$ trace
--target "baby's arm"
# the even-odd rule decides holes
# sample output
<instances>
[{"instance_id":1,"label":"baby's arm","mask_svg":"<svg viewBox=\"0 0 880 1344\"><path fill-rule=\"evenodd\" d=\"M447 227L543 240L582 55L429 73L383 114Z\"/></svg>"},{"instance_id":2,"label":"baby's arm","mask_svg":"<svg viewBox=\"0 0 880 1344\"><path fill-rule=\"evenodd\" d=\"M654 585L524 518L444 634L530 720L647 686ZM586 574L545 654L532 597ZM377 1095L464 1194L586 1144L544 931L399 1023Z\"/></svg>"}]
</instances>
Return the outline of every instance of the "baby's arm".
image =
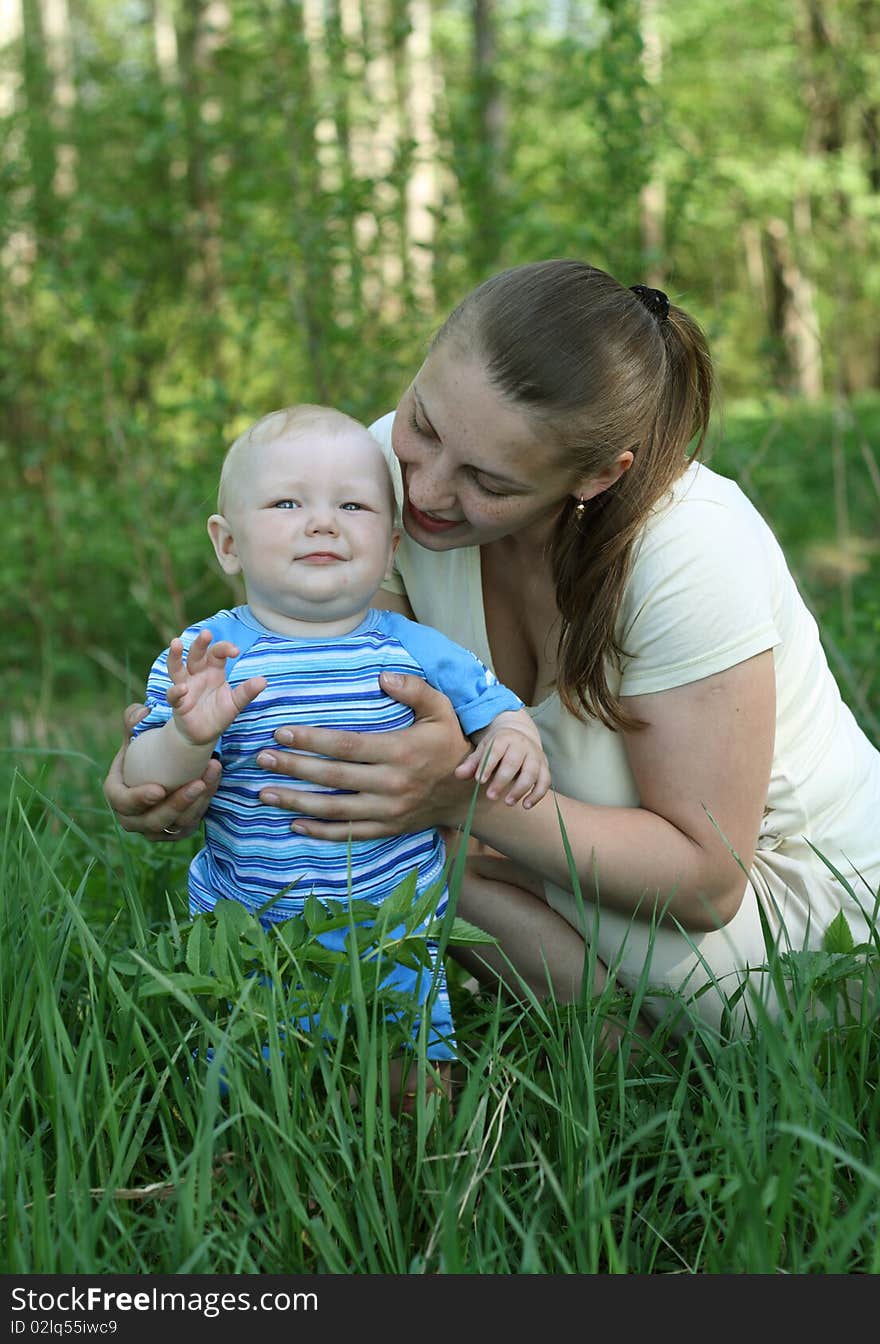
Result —
<instances>
[{"instance_id":1,"label":"baby's arm","mask_svg":"<svg viewBox=\"0 0 880 1344\"><path fill-rule=\"evenodd\" d=\"M537 728L525 709L502 712L485 728L470 735L477 748L456 768L455 775L462 779L478 776L480 783L488 785L487 796L495 799L507 788L504 800L510 806L522 800L524 808L530 808L547 793L551 780L549 767Z\"/></svg>"},{"instance_id":2,"label":"baby's arm","mask_svg":"<svg viewBox=\"0 0 880 1344\"><path fill-rule=\"evenodd\" d=\"M232 688L226 677L226 658L238 656L238 647L229 641L214 641L210 629L204 629L194 640L184 661L182 640L172 640L167 659L167 670L172 682L166 698L173 711L171 718L160 728L144 732L129 744L124 760L124 782L128 787L150 782L172 789L202 774L220 736L236 717L267 685L265 677L252 677Z\"/></svg>"}]
</instances>

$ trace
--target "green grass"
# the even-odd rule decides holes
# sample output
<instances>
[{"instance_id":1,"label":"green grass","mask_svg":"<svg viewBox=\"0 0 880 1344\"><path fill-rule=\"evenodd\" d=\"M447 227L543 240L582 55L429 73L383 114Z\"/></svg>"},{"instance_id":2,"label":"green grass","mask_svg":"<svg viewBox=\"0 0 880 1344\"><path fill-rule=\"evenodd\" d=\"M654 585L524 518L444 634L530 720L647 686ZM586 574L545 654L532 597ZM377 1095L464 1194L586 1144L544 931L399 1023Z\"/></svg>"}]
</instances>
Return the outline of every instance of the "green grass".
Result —
<instances>
[{"instance_id":1,"label":"green grass","mask_svg":"<svg viewBox=\"0 0 880 1344\"><path fill-rule=\"evenodd\" d=\"M641 1057L605 1055L598 1040L605 1016L634 1006L611 997L568 1007L534 1001L519 1008L472 996L453 970L453 996L464 1069L453 1113L429 1101L413 1118L393 1116L385 1067L401 1030L384 1021L391 1006L375 988L378 977L354 957L315 967L288 925L268 936L236 907L236 918L184 919L185 844L160 850L122 836L98 804L86 829L20 775L10 795L2 849L2 1038L3 1192L0 1208L1 1262L6 1273L852 1273L880 1269L880 1107L876 1088L880 1051L873 986L861 1018L819 1020L803 1011L810 994L833 1000L845 976L878 957L838 955L791 966L790 1011L748 1043L723 1044L706 1034L677 1047L657 1036ZM327 1046L290 1028L289 984L311 984L312 1002L356 1004ZM335 976L322 1000L320 974Z\"/></svg>"},{"instance_id":2,"label":"green grass","mask_svg":"<svg viewBox=\"0 0 880 1344\"><path fill-rule=\"evenodd\" d=\"M568 1007L533 1000L518 1008L471 994L454 965L449 973L463 1069L454 1112L430 1102L413 1118L392 1115L386 1061L402 1030L385 1021L391 1005L376 991L377 976L353 957L317 964L292 928L270 937L237 916L190 922L186 917L186 869L197 840L155 847L121 833L101 797L100 782L115 744L122 693L94 703L87 673L62 706L36 707L23 684L0 769L8 788L0 854L0 1063L2 1166L0 1266L6 1273L811 1273L876 1273L880 1267L880 1030L877 1023L876 950L851 953L844 940L828 953L773 962L785 984L788 1010L751 1040L725 1044L706 1033L677 1046L658 1033L642 1055L602 1053L599 1036L607 1015L637 1009L638 1000L605 998ZM711 463L740 479L778 532L821 626L843 692L872 736L880 713L880 593L874 448L880 436L880 406L874 401L846 412L747 407L728 414L725 440ZM289 986L299 983L328 1014L341 998L355 1005L326 1046L290 1028ZM858 1017L835 1015L844 982L865 978L864 1007ZM806 1011L819 1001L832 1008L825 1016Z\"/></svg>"}]
</instances>

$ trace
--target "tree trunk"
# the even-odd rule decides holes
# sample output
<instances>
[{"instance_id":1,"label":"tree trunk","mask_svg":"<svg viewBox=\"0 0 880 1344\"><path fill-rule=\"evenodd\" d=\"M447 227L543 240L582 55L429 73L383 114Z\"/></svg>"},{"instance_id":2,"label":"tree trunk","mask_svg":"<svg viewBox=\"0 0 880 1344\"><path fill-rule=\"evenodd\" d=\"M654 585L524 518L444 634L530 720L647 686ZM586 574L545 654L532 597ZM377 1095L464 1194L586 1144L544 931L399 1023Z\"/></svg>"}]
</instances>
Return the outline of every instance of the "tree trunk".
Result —
<instances>
[{"instance_id":1,"label":"tree trunk","mask_svg":"<svg viewBox=\"0 0 880 1344\"><path fill-rule=\"evenodd\" d=\"M347 291L352 312L359 318L363 310L363 267L358 245L356 224L359 190L352 151L352 91L362 74L345 35L341 5L345 0L326 0L324 7L324 47L327 57L326 80L330 91L335 145L335 189L338 199L338 210L344 220L346 260L337 264L335 279L339 292Z\"/></svg>"},{"instance_id":2,"label":"tree trunk","mask_svg":"<svg viewBox=\"0 0 880 1344\"><path fill-rule=\"evenodd\" d=\"M20 40L23 34L23 5L16 0L3 0L0 4L0 50L7 50ZM0 84L0 116L8 116L13 112L19 87L22 82L20 71L9 68L4 73L4 77Z\"/></svg>"},{"instance_id":3,"label":"tree trunk","mask_svg":"<svg viewBox=\"0 0 880 1344\"><path fill-rule=\"evenodd\" d=\"M743 221L741 232L748 282L754 304L765 315L768 310L768 291L765 261L763 252L760 227L753 219Z\"/></svg>"},{"instance_id":4,"label":"tree trunk","mask_svg":"<svg viewBox=\"0 0 880 1344\"><path fill-rule=\"evenodd\" d=\"M52 92L52 114L56 131L56 170L54 182L55 194L60 198L70 197L76 191L76 151L71 129L71 121L76 102L71 25L68 0L42 0L47 64L51 72Z\"/></svg>"},{"instance_id":5,"label":"tree trunk","mask_svg":"<svg viewBox=\"0 0 880 1344\"><path fill-rule=\"evenodd\" d=\"M409 43L412 29L408 0L390 0L388 39L388 48L390 52L394 97L395 148L392 175L394 195L394 231L398 252L402 303L405 311L411 309L413 302L412 258L409 235L408 188L413 169L414 145L410 120L410 91L411 73Z\"/></svg>"},{"instance_id":6,"label":"tree trunk","mask_svg":"<svg viewBox=\"0 0 880 1344\"><path fill-rule=\"evenodd\" d=\"M806 148L808 156L820 164L834 168L845 146L847 137L846 96L839 72L844 55L840 47L840 33L833 8L829 12L823 0L802 0L800 33L803 73L801 84L807 113ZM839 392L851 385L850 351L846 337L847 314L855 298L846 270L842 268L837 280L831 330L839 335L833 342L834 377ZM848 251L860 252L859 227L853 217L849 192L841 185L836 185L833 190L815 193L815 205L825 216L836 215L833 226L841 238L846 238ZM802 194L794 202L794 222L797 229L798 211L809 218L812 208L809 198Z\"/></svg>"},{"instance_id":7,"label":"tree trunk","mask_svg":"<svg viewBox=\"0 0 880 1344\"><path fill-rule=\"evenodd\" d=\"M164 84L173 84L179 77L177 34L175 28L169 0L147 0L148 15L153 31L153 41L157 74Z\"/></svg>"},{"instance_id":8,"label":"tree trunk","mask_svg":"<svg viewBox=\"0 0 880 1344\"><path fill-rule=\"evenodd\" d=\"M40 0L22 0L23 54L23 81L26 111L25 122L25 141L30 170L30 180L35 254L39 254L51 246L55 236L58 214L55 186L57 163L55 134L52 123L53 92L51 71L47 62L44 21Z\"/></svg>"},{"instance_id":9,"label":"tree trunk","mask_svg":"<svg viewBox=\"0 0 880 1344\"><path fill-rule=\"evenodd\" d=\"M870 81L871 93L867 96L861 114L861 120L858 134L864 159L866 179L870 191L875 196L880 195L880 103L876 96L876 81ZM880 58L880 18L875 0L862 0L856 10L860 25L861 46L865 56L866 67L874 71ZM880 387L880 334L873 340L873 348L868 354L868 385L874 388Z\"/></svg>"},{"instance_id":10,"label":"tree trunk","mask_svg":"<svg viewBox=\"0 0 880 1344\"><path fill-rule=\"evenodd\" d=\"M411 283L416 301L427 314L434 310L433 259L436 219L439 202L436 164L438 152L434 130L435 99L430 0L411 0L412 24L409 39L409 123L413 144L412 166L407 185L407 233L409 238Z\"/></svg>"},{"instance_id":11,"label":"tree trunk","mask_svg":"<svg viewBox=\"0 0 880 1344\"><path fill-rule=\"evenodd\" d=\"M765 231L767 241L771 291L770 319L772 333L777 339L781 356L779 378L784 390L814 401L822 395L822 360L814 285L800 265L793 249L788 225L780 217L767 220ZM808 203L802 199L796 206L796 232L802 238L808 227Z\"/></svg>"},{"instance_id":12,"label":"tree trunk","mask_svg":"<svg viewBox=\"0 0 880 1344\"><path fill-rule=\"evenodd\" d=\"M505 184L506 120L505 106L496 71L497 51L495 16L495 0L472 0L473 47L474 129L476 152L475 171L470 174L472 254L475 272L479 278L499 264L503 244L502 205Z\"/></svg>"},{"instance_id":13,"label":"tree trunk","mask_svg":"<svg viewBox=\"0 0 880 1344\"><path fill-rule=\"evenodd\" d=\"M646 137L655 147L649 179L642 188L640 194L641 237L643 261L643 281L652 287L663 288L665 281L665 228L666 186L656 153L657 129L653 122L658 114L658 102L662 71L662 41L658 23L659 0L641 0L642 67L648 92L645 120Z\"/></svg>"},{"instance_id":14,"label":"tree trunk","mask_svg":"<svg viewBox=\"0 0 880 1344\"><path fill-rule=\"evenodd\" d=\"M316 133L316 113L302 0L283 0L281 15L281 39L277 58L283 74L283 109L288 148L287 174L290 185L290 232L292 257L287 286L294 317L302 331L315 400L323 403L331 400L328 351L332 326L334 303L332 278L326 255L325 216Z\"/></svg>"},{"instance_id":15,"label":"tree trunk","mask_svg":"<svg viewBox=\"0 0 880 1344\"><path fill-rule=\"evenodd\" d=\"M223 376L214 326L219 309L222 285L219 206L211 177L204 125L214 114L214 108L206 98L204 88L206 66L229 24L229 12L225 0L183 0L176 29L176 42L179 66L183 122L187 149L186 180L189 215L190 264L200 297L200 325L204 335L202 347L205 358L211 360L216 377ZM164 39L170 47L170 35L165 32Z\"/></svg>"}]
</instances>

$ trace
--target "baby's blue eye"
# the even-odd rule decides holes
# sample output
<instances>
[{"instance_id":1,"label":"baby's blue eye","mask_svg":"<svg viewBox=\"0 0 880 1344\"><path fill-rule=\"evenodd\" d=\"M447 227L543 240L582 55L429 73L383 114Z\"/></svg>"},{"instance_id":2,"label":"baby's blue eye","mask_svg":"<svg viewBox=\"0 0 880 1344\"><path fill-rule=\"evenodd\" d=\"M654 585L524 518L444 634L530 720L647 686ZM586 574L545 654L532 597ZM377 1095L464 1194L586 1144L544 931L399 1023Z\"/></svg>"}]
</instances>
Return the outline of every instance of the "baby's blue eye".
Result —
<instances>
[{"instance_id":1,"label":"baby's blue eye","mask_svg":"<svg viewBox=\"0 0 880 1344\"><path fill-rule=\"evenodd\" d=\"M296 501L290 499L278 500L274 505L275 508L282 509L293 509L299 507Z\"/></svg>"},{"instance_id":2,"label":"baby's blue eye","mask_svg":"<svg viewBox=\"0 0 880 1344\"><path fill-rule=\"evenodd\" d=\"M347 511L351 511L362 510L365 506L357 502L349 501L340 505L340 508Z\"/></svg>"}]
</instances>

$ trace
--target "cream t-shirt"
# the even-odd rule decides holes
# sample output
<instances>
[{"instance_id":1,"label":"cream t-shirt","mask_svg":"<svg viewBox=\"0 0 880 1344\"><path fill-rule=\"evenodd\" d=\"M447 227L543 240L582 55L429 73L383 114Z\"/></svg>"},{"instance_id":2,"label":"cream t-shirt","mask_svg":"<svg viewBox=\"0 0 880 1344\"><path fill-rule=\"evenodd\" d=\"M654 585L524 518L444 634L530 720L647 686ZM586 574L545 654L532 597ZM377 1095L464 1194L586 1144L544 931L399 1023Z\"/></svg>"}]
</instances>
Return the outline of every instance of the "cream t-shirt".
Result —
<instances>
[{"instance_id":1,"label":"cream t-shirt","mask_svg":"<svg viewBox=\"0 0 880 1344\"><path fill-rule=\"evenodd\" d=\"M709 676L771 648L776 671L777 722L771 779L758 848L779 851L829 875L806 842L812 842L851 882L859 871L875 893L880 881L880 756L843 702L821 646L817 625L801 598L774 534L738 486L702 464L692 464L649 518L634 557L620 614L619 641L628 656L610 684L623 695L659 692ZM483 607L479 547L432 553L403 535L389 589L405 594L418 620L436 627L492 667ZM638 806L639 799L622 737L595 720L583 722L566 711L555 693L528 710L539 727L557 792L594 805ZM402 477L390 443L393 412L370 427L385 451L401 499Z\"/></svg>"}]
</instances>

